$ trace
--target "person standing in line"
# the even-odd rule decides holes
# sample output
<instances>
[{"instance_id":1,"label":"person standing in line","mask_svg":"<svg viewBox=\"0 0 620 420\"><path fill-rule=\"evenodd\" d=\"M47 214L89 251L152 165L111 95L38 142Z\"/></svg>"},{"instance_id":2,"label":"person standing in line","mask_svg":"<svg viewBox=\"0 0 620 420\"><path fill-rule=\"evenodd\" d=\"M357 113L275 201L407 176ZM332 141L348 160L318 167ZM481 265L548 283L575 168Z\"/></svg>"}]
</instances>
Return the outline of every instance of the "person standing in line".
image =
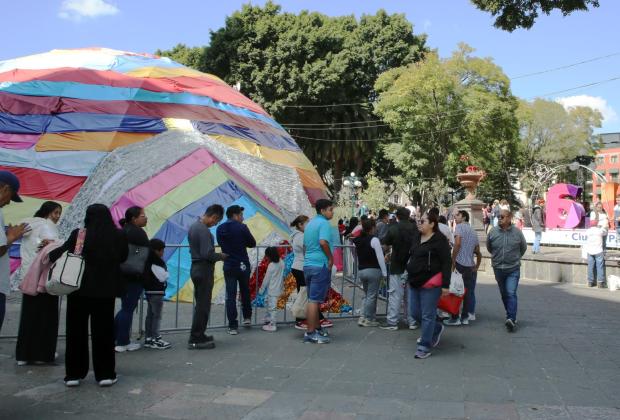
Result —
<instances>
[{"instance_id":1,"label":"person standing in line","mask_svg":"<svg viewBox=\"0 0 620 420\"><path fill-rule=\"evenodd\" d=\"M353 240L356 250L359 270L358 275L366 295L364 299L363 314L358 320L358 325L362 327L375 327L380 325L376 320L377 299L381 278L387 277L387 271L385 263L385 259L379 239L375 236L376 230L375 220L368 219L362 222L363 231L361 235Z\"/></svg>"},{"instance_id":2,"label":"person standing in line","mask_svg":"<svg viewBox=\"0 0 620 420\"><path fill-rule=\"evenodd\" d=\"M385 209L381 209L378 214L378 219L376 223L376 237L380 240L378 241L383 241L387 233L389 225L389 212Z\"/></svg>"},{"instance_id":3,"label":"person standing in line","mask_svg":"<svg viewBox=\"0 0 620 420\"><path fill-rule=\"evenodd\" d=\"M155 238L150 240L150 250L146 265L144 276L144 286L147 303L147 314L145 320L145 347L155 349L167 349L171 347L170 343L163 340L160 334L160 327L165 293L169 276L166 263L163 259L165 247L165 243L161 240Z\"/></svg>"},{"instance_id":4,"label":"person standing in line","mask_svg":"<svg viewBox=\"0 0 620 420\"><path fill-rule=\"evenodd\" d=\"M534 207L532 212L531 219L532 227L535 236L532 251L533 254L537 254L540 253L540 248L542 233L545 229L544 215L543 210L544 200L540 199Z\"/></svg>"},{"instance_id":5,"label":"person standing in line","mask_svg":"<svg viewBox=\"0 0 620 420\"><path fill-rule=\"evenodd\" d=\"M125 273L121 267L122 278L124 286L124 292L121 298L121 308L116 315L115 320L116 352L135 351L141 349L141 344L137 342L130 343L131 328L133 320L133 315L144 289L143 287L144 279L144 266L143 271L137 274L133 273ZM147 224L147 217L143 208L136 206L132 206L125 211L125 218L119 221L122 228L125 233L129 244L142 248L142 252L149 253L149 240L144 228Z\"/></svg>"},{"instance_id":6,"label":"person standing in line","mask_svg":"<svg viewBox=\"0 0 620 420\"><path fill-rule=\"evenodd\" d=\"M449 243L451 247L454 245L454 237L452 232L450 228L447 224L447 220L444 216L440 215L440 211L436 206L427 211L429 214L433 214L437 216L438 220L438 228L441 233L445 236Z\"/></svg>"},{"instance_id":7,"label":"person standing in line","mask_svg":"<svg viewBox=\"0 0 620 420\"><path fill-rule=\"evenodd\" d=\"M503 209L500 213L500 218L499 225L490 231L487 240L486 246L488 251L491 255L491 260L495 278L499 288L506 314L505 326L508 332L514 332L517 328L517 290L520 277L520 269L521 259L527 249L527 244L522 232L512 225L512 212Z\"/></svg>"},{"instance_id":8,"label":"person standing in line","mask_svg":"<svg viewBox=\"0 0 620 420\"><path fill-rule=\"evenodd\" d=\"M418 228L420 235L418 240L414 242L410 252L411 256L407 264L408 280L411 287L415 311L412 316L421 324L421 335L418 340L417 349L414 358L419 359L425 359L431 355L431 349L438 346L444 327L441 322L437 322L437 307L440 296L449 294L451 261L450 246L445 236L439 232L438 217L433 213L429 213L421 218Z\"/></svg>"},{"instance_id":9,"label":"person standing in line","mask_svg":"<svg viewBox=\"0 0 620 420\"><path fill-rule=\"evenodd\" d=\"M614 207L614 220L616 232L616 246L618 246L618 242L620 242L620 196L617 196L615 200L616 203Z\"/></svg>"},{"instance_id":10,"label":"person standing in line","mask_svg":"<svg viewBox=\"0 0 620 420\"><path fill-rule=\"evenodd\" d=\"M318 199L315 204L316 215L306 226L304 234L304 246L306 251L304 263L304 275L307 286L308 300L306 308L307 331L304 335L304 343L310 343L325 344L330 342L327 332L319 325L320 304L324 302L331 284L331 274L334 261L332 251L334 245L331 226L329 222L333 217L333 203L326 199Z\"/></svg>"},{"instance_id":11,"label":"person standing in line","mask_svg":"<svg viewBox=\"0 0 620 420\"><path fill-rule=\"evenodd\" d=\"M227 254L215 252L215 242L210 229L218 224L223 219L224 209L220 204L213 204L207 208L204 215L197 221L192 224L188 232L188 238L191 260L190 276L194 287L194 298L195 304L188 346L189 349L211 349L215 348L213 337L205 334L210 314L212 295L214 284L214 276L215 262L226 260Z\"/></svg>"},{"instance_id":12,"label":"person standing in line","mask_svg":"<svg viewBox=\"0 0 620 420\"><path fill-rule=\"evenodd\" d=\"M262 330L269 332L273 332L277 331L277 307L278 299L282 292L283 286L283 282L284 264L276 247L268 247L265 251L265 255L269 262L262 284L257 294L262 295L267 291L266 302L267 310L265 314Z\"/></svg>"},{"instance_id":13,"label":"person standing in line","mask_svg":"<svg viewBox=\"0 0 620 420\"><path fill-rule=\"evenodd\" d=\"M80 381L87 376L89 368L89 320L90 325L92 356L95 379L101 387L113 386L117 381L115 369L114 326L114 313L115 297L120 295L121 287L120 264L126 260L128 255L128 244L125 232L116 228L108 207L102 204L91 204L86 210L84 221L85 235L81 254L84 260L84 269L80 288L68 295L66 314L66 350L65 361L66 375L64 379L66 387L75 387L80 385ZM57 261L65 251L73 251L77 246L80 229L74 229L63 245L49 252L49 259L53 262Z\"/></svg>"},{"instance_id":14,"label":"person standing in line","mask_svg":"<svg viewBox=\"0 0 620 420\"><path fill-rule=\"evenodd\" d=\"M483 226L485 234L487 233L491 222L491 206L488 202L487 204L483 209Z\"/></svg>"},{"instance_id":15,"label":"person standing in line","mask_svg":"<svg viewBox=\"0 0 620 420\"><path fill-rule=\"evenodd\" d=\"M8 171L0 171L0 330L1 332L6 310L6 298L10 292L10 264L8 252L11 245L22 237L26 231L30 229L28 225L24 223L16 226L8 226L5 231L4 217L1 209L11 202L21 202L23 201L18 194L20 186L18 178L12 173Z\"/></svg>"},{"instance_id":16,"label":"person standing in line","mask_svg":"<svg viewBox=\"0 0 620 420\"><path fill-rule=\"evenodd\" d=\"M595 219L591 219L589 230L586 231L587 241L583 248L587 254L587 275L588 287L594 287L598 284L598 288L604 288L606 283L605 280L605 263L603 243L604 237L604 230L600 227Z\"/></svg>"},{"instance_id":17,"label":"person standing in line","mask_svg":"<svg viewBox=\"0 0 620 420\"><path fill-rule=\"evenodd\" d=\"M291 224L293 231L291 235L291 241L293 249L294 257L291 271L296 281L297 292L299 292L302 286L306 286L303 269L304 263L304 233L305 227L309 219L308 216L302 215L295 218ZM319 320L321 328L329 328L333 326L332 322L324 317L322 312L319 311ZM295 328L299 330L307 330L307 323L305 318L296 318Z\"/></svg>"},{"instance_id":18,"label":"person standing in line","mask_svg":"<svg viewBox=\"0 0 620 420\"><path fill-rule=\"evenodd\" d=\"M244 327L251 327L252 310L249 286L251 267L246 248L256 248L256 242L247 225L243 224L243 214L244 208L237 205L231 205L226 211L227 221L218 226L216 236L223 253L229 255L224 262L224 275L226 286L226 310L228 321L228 334L233 335L238 335L237 291L240 291Z\"/></svg>"},{"instance_id":19,"label":"person standing in line","mask_svg":"<svg viewBox=\"0 0 620 420\"><path fill-rule=\"evenodd\" d=\"M56 352L59 321L59 297L41 292L34 296L24 293L22 299L20 319L16 349L17 366L25 365L32 362L39 363L53 363L56 358ZM58 229L56 225L62 213L61 205L52 201L45 201L32 218L23 221L31 227L30 231L25 233L20 247L20 253L22 260L18 276L22 280L26 276L38 252L49 243L59 239Z\"/></svg>"},{"instance_id":20,"label":"person standing in line","mask_svg":"<svg viewBox=\"0 0 620 420\"><path fill-rule=\"evenodd\" d=\"M472 307L472 299L475 303L475 276L481 263L482 256L480 250L478 236L469 223L469 213L464 210L459 210L455 215L456 228L455 231L455 243L452 253L452 271L457 271L462 275L464 284L466 290L462 307L460 314L453 315L451 319L444 321L444 325L454 326L463 325L468 325L471 317L474 313L470 311ZM474 254L477 260L474 262Z\"/></svg>"},{"instance_id":21,"label":"person standing in line","mask_svg":"<svg viewBox=\"0 0 620 420\"><path fill-rule=\"evenodd\" d=\"M603 251L605 254L607 246L606 246L609 227L609 219L607 213L603 207L602 202L598 201L595 205L594 211L591 212L590 217L590 221L595 220L597 221L597 225L602 229L603 233Z\"/></svg>"},{"instance_id":22,"label":"person standing in line","mask_svg":"<svg viewBox=\"0 0 620 420\"><path fill-rule=\"evenodd\" d=\"M492 227L497 227L499 222L500 210L501 212L500 204L499 200L495 199L492 205L491 211L491 215Z\"/></svg>"},{"instance_id":23,"label":"person standing in line","mask_svg":"<svg viewBox=\"0 0 620 420\"><path fill-rule=\"evenodd\" d=\"M380 328L385 330L392 331L398 330L398 326L407 278L406 266L410 250L413 244L419 237L419 232L416 225L410 221L410 210L404 207L399 207L396 212L398 223L390 226L383 242L385 246L391 247L390 255L390 267L388 291L388 303L387 318L385 323L381 324ZM418 328L418 324L413 315L414 310L411 295L411 291L407 288L409 291L407 300L408 304L407 311L409 328L413 330Z\"/></svg>"}]
</instances>

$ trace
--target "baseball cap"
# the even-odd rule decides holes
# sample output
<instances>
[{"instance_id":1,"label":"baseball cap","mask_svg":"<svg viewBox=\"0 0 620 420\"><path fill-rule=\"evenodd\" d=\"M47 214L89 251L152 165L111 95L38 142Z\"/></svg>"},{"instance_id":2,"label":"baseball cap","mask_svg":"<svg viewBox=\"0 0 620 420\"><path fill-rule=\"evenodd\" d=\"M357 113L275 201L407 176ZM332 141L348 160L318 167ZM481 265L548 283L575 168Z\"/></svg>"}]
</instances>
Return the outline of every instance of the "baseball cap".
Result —
<instances>
[{"instance_id":1,"label":"baseball cap","mask_svg":"<svg viewBox=\"0 0 620 420\"><path fill-rule=\"evenodd\" d=\"M19 189L20 185L19 179L11 172L7 171L0 171L0 183L2 183L10 186L13 192L11 200L15 202L23 202L22 198L18 194Z\"/></svg>"},{"instance_id":2,"label":"baseball cap","mask_svg":"<svg viewBox=\"0 0 620 420\"><path fill-rule=\"evenodd\" d=\"M239 214L244 211L244 208L240 206L236 205L231 205L233 206L228 207L226 211L226 215L228 219L234 215Z\"/></svg>"}]
</instances>

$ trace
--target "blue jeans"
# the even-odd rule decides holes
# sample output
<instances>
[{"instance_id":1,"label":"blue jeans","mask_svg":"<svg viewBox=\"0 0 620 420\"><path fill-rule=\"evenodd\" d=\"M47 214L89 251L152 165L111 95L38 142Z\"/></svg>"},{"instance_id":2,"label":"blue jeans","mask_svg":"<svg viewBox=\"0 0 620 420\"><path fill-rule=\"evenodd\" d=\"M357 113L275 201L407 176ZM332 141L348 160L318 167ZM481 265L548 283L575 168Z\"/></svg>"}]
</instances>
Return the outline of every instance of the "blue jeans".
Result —
<instances>
[{"instance_id":1,"label":"blue jeans","mask_svg":"<svg viewBox=\"0 0 620 420\"><path fill-rule=\"evenodd\" d=\"M241 296L242 311L244 319L250 319L252 315L252 310L249 286L250 271L248 262L245 270L237 269L232 269L224 271L224 276L226 288L226 296L225 305L229 328L234 329L238 329L237 293L237 285L239 285L239 292Z\"/></svg>"},{"instance_id":2,"label":"blue jeans","mask_svg":"<svg viewBox=\"0 0 620 420\"><path fill-rule=\"evenodd\" d=\"M588 283L592 285L595 281L595 277L599 284L605 284L605 266L604 253L600 253L594 255L588 254Z\"/></svg>"},{"instance_id":3,"label":"blue jeans","mask_svg":"<svg viewBox=\"0 0 620 420\"><path fill-rule=\"evenodd\" d=\"M470 312L469 310L472 306L471 302L473 298L475 303L474 291L475 287L473 286L474 282L474 276L475 274L472 269L474 267L469 267L456 263L455 266L457 271L462 275L463 279L464 286L466 290L461 311L460 319L467 319ZM458 319L459 315L453 315L451 319Z\"/></svg>"},{"instance_id":4,"label":"blue jeans","mask_svg":"<svg viewBox=\"0 0 620 420\"><path fill-rule=\"evenodd\" d=\"M535 232L535 237L533 246L532 251L533 253L537 253L540 252L540 244L542 236L542 232Z\"/></svg>"},{"instance_id":5,"label":"blue jeans","mask_svg":"<svg viewBox=\"0 0 620 420\"><path fill-rule=\"evenodd\" d=\"M440 287L427 289L423 288L410 288L410 296L414 306L413 318L421 322L421 333L420 342L417 347L420 351L429 352L433 343L442 329L442 324L437 321L437 305L442 292Z\"/></svg>"},{"instance_id":6,"label":"blue jeans","mask_svg":"<svg viewBox=\"0 0 620 420\"><path fill-rule=\"evenodd\" d=\"M0 331L1 331L5 315L6 309L6 295L2 293L0 293Z\"/></svg>"},{"instance_id":7,"label":"blue jeans","mask_svg":"<svg viewBox=\"0 0 620 420\"><path fill-rule=\"evenodd\" d=\"M520 277L520 267L510 271L506 271L494 268L494 273L496 281L498 284L501 296L506 312L506 318L515 321L517 320L517 290Z\"/></svg>"},{"instance_id":8,"label":"blue jeans","mask_svg":"<svg viewBox=\"0 0 620 420\"><path fill-rule=\"evenodd\" d=\"M133 315L143 290L142 284L135 282L128 282L126 288L125 294L121 297L121 308L116 315L114 322L114 328L116 345L123 346L130 344L130 332L132 324Z\"/></svg>"},{"instance_id":9,"label":"blue jeans","mask_svg":"<svg viewBox=\"0 0 620 420\"><path fill-rule=\"evenodd\" d=\"M471 285L471 293L468 307L467 308L467 312L470 314L475 314L476 304L476 300L475 291L477 280L477 276L478 272L477 271L473 272L473 273Z\"/></svg>"}]
</instances>

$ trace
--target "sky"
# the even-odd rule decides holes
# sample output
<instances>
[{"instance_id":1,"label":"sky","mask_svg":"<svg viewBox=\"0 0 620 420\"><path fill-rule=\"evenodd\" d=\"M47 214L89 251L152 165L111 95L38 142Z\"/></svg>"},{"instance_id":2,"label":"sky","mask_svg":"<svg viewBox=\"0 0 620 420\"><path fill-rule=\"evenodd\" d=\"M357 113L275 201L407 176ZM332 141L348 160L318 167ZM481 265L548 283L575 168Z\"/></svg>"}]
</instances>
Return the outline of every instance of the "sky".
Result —
<instances>
[{"instance_id":1,"label":"sky","mask_svg":"<svg viewBox=\"0 0 620 420\"><path fill-rule=\"evenodd\" d=\"M436 49L442 57L449 56L459 42L465 42L476 49L475 55L492 58L512 80L512 90L515 95L528 100L538 97L556 100L566 106L588 105L599 110L604 115L603 126L597 132L620 132L620 23L620 1L603 0L600 7L586 12L577 12L565 18L558 13L540 16L532 29L515 31L511 33L494 28L492 16L477 9L467 0L279 0L283 10L294 13L303 10L317 11L331 16L373 14L382 7L389 13L403 13L414 25L414 33L427 33L429 47ZM2 7L3 23L0 27L0 37L5 40L0 48L0 61L59 48L104 47L136 52L151 52L172 47L178 43L194 46L209 44L209 32L224 26L226 17L250 1L232 0L219 1L207 0L38 0L5 1ZM527 77L518 77L605 56L609 56L569 68ZM613 81L567 91L573 88L607 80L617 78ZM265 0L255 1L251 4L264 4Z\"/></svg>"}]
</instances>

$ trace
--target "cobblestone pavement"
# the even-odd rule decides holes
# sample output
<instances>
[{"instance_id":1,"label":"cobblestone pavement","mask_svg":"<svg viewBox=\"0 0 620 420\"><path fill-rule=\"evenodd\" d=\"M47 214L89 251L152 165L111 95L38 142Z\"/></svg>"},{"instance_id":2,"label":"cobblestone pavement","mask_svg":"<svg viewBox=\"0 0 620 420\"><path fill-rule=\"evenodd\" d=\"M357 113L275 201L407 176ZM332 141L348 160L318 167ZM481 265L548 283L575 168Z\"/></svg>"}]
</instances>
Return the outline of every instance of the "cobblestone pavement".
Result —
<instances>
[{"instance_id":1,"label":"cobblestone pavement","mask_svg":"<svg viewBox=\"0 0 620 420\"><path fill-rule=\"evenodd\" d=\"M569 285L522 282L520 286L520 329L514 334L507 333L503 326L503 313L497 288L489 277L479 279L477 319L468 326L447 328L440 345L427 360L414 360L413 355L419 332L404 329L394 332L358 327L354 320L337 320L331 332L333 343L326 345L301 344L301 333L286 325L274 333L266 333L257 328L242 331L234 337L221 330L214 331L217 346L215 350L191 351L185 348L187 333L169 334L165 337L175 345L171 350L144 350L117 355L118 384L110 388L98 388L91 373L79 388L67 389L62 382L65 366L16 366L13 358L14 340L0 339L0 419L127 419L132 418L295 419L620 419L619 385L620 373L620 292L582 288ZM64 342L59 340L60 361L64 355Z\"/></svg>"}]
</instances>

